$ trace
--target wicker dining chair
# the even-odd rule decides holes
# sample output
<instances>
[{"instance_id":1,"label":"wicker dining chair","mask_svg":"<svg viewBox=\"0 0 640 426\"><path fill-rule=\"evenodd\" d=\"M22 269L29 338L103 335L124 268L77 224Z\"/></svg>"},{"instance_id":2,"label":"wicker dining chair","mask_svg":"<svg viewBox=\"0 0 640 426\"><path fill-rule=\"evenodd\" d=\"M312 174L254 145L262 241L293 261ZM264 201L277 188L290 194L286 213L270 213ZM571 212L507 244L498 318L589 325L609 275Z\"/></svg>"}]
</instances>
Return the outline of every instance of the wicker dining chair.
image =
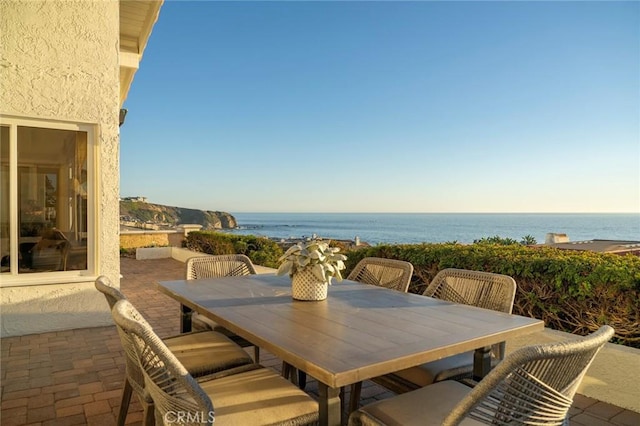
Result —
<instances>
[{"instance_id":1,"label":"wicker dining chair","mask_svg":"<svg viewBox=\"0 0 640 426\"><path fill-rule=\"evenodd\" d=\"M457 303L508 313L512 311L517 286L513 278L506 275L477 271L449 268L441 271L437 274L424 292L423 295ZM459 354L399 371L394 373L375 378L373 381L397 393L407 392L442 380L471 378L473 372L474 350L465 353ZM492 362L494 366L505 357L505 342L492 345L491 352Z\"/></svg>"},{"instance_id":2,"label":"wicker dining chair","mask_svg":"<svg viewBox=\"0 0 640 426\"><path fill-rule=\"evenodd\" d=\"M408 262L399 260L371 257L367 257L358 262L346 279L362 283L379 286L407 293L413 272L413 265Z\"/></svg>"},{"instance_id":3,"label":"wicker dining chair","mask_svg":"<svg viewBox=\"0 0 640 426\"><path fill-rule=\"evenodd\" d=\"M247 256L239 254L233 254L229 255L213 255L194 257L188 259L186 263L186 280L194 280L206 278L215 278L231 276L243 276L256 274L255 268L252 262ZM224 334L236 343L242 347L254 346L254 359L257 364L259 360L260 348L252 343L221 326L211 319L194 311L191 317L191 322L193 330L212 330Z\"/></svg>"},{"instance_id":4,"label":"wicker dining chair","mask_svg":"<svg viewBox=\"0 0 640 426\"><path fill-rule=\"evenodd\" d=\"M536 345L521 348L510 354L473 388L459 382L451 380L440 382L362 407L350 415L349 426L396 425L408 426L415 425L451 425L496 424L501 425L514 424L559 425L568 424L567 415L577 389L591 363L600 349L614 334L614 329L606 325L588 336L566 342Z\"/></svg>"},{"instance_id":5,"label":"wicker dining chair","mask_svg":"<svg viewBox=\"0 0 640 426\"><path fill-rule=\"evenodd\" d=\"M143 372L146 388L154 402L158 424L173 425L178 423L188 425L218 424L223 425L302 425L318 423L319 408L318 403L305 393L270 369L254 364L252 369L218 378L196 381L193 377L144 320L140 319L134 307L126 299L115 304L113 315L117 325L131 340L134 344L138 362ZM182 419L176 418L179 414L183 414Z\"/></svg>"},{"instance_id":6,"label":"wicker dining chair","mask_svg":"<svg viewBox=\"0 0 640 426\"><path fill-rule=\"evenodd\" d=\"M250 356L240 347L223 334L211 331L187 333L163 339L164 343L177 357L194 377L215 374L226 370L225 374L250 368L254 364ZM125 356L126 373L117 424L119 426L124 425L130 402L132 391L137 395L143 407L143 425L150 425L154 423L153 410L153 402L145 390L144 379L137 360L137 356L132 342L128 335L118 329ZM112 311L117 301L128 300L117 288L113 287L109 279L105 276L99 276L95 282L95 286L105 297ZM138 313L139 321L144 321Z\"/></svg>"}]
</instances>

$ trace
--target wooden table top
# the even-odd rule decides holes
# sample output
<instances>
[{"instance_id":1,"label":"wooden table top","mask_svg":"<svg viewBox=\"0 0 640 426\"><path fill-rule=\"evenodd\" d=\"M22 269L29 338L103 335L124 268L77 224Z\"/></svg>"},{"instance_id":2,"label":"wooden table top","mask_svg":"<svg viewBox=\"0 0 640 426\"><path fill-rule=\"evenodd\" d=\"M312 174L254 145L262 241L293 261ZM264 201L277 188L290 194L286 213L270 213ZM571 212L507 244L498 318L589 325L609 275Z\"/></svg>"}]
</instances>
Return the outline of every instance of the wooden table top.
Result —
<instances>
[{"instance_id":1,"label":"wooden table top","mask_svg":"<svg viewBox=\"0 0 640 426\"><path fill-rule=\"evenodd\" d=\"M241 277L170 281L160 283L160 290L192 309L212 319L233 332L256 344L331 387L339 387L448 356L501 342L515 336L542 330L545 324L540 320L451 303L419 295L409 294L346 280L329 286L328 299L316 302L292 300L290 277L260 274Z\"/></svg>"}]
</instances>

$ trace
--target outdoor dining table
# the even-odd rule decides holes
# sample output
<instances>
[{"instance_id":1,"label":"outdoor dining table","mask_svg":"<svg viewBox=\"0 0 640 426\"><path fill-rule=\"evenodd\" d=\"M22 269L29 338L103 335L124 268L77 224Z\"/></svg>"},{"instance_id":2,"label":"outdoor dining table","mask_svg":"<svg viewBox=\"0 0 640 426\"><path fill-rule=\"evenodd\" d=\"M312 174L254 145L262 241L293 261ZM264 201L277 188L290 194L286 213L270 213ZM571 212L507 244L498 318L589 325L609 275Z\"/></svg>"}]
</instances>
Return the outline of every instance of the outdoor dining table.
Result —
<instances>
[{"instance_id":1,"label":"outdoor dining table","mask_svg":"<svg viewBox=\"0 0 640 426\"><path fill-rule=\"evenodd\" d=\"M517 336L542 330L544 325L542 320L497 312L345 280L329 287L327 299L322 301L298 301L292 299L290 277L270 274L260 274L247 276L159 282L159 290L182 303L181 331L190 331L190 311L195 310L318 380L320 425L341 425L340 388L378 376L475 349L474 375L479 379L490 370L490 346Z\"/></svg>"}]
</instances>

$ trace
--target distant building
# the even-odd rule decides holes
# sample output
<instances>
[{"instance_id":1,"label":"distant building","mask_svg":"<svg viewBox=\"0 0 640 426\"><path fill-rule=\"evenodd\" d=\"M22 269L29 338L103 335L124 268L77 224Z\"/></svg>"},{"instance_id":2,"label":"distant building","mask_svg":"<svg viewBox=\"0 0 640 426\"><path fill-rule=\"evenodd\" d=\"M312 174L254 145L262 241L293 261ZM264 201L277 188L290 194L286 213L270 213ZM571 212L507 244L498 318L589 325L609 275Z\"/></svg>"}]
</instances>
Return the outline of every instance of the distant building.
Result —
<instances>
[{"instance_id":1,"label":"distant building","mask_svg":"<svg viewBox=\"0 0 640 426\"><path fill-rule=\"evenodd\" d=\"M561 242L544 244L544 246L557 248L564 250L568 250L591 251L601 253L611 253L623 255L626 254L632 254L640 257L640 241L632 241L610 240L594 239L592 240L569 242Z\"/></svg>"},{"instance_id":2,"label":"distant building","mask_svg":"<svg viewBox=\"0 0 640 426\"><path fill-rule=\"evenodd\" d=\"M562 243L568 243L569 241L569 237L564 233L547 233L545 239L545 244Z\"/></svg>"},{"instance_id":3,"label":"distant building","mask_svg":"<svg viewBox=\"0 0 640 426\"><path fill-rule=\"evenodd\" d=\"M125 197L120 200L125 201L138 202L142 202L146 203L147 201L147 197L142 197L139 196L135 197Z\"/></svg>"}]
</instances>

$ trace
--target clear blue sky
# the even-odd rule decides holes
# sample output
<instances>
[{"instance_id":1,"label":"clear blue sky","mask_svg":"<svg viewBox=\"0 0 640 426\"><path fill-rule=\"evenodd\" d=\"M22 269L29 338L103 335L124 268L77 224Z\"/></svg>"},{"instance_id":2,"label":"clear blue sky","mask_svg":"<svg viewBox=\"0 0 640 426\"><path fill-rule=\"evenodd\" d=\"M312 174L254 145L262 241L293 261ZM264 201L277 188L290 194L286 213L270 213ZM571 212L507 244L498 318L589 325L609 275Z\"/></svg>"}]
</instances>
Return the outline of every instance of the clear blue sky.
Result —
<instances>
[{"instance_id":1,"label":"clear blue sky","mask_svg":"<svg viewBox=\"0 0 640 426\"><path fill-rule=\"evenodd\" d=\"M124 107L130 111L121 130L121 196L147 196L152 203L234 212L640 212L640 2L187 2L165 1Z\"/></svg>"}]
</instances>

